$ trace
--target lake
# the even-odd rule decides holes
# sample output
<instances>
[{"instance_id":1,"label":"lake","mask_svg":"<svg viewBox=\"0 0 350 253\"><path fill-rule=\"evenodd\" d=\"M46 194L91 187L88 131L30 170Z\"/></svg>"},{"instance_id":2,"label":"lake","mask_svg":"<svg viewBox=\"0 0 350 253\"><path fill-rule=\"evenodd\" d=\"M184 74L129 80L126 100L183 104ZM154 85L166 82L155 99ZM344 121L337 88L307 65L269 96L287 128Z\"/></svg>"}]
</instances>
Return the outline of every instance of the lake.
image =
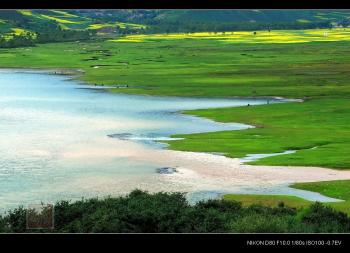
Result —
<instances>
[{"instance_id":1,"label":"lake","mask_svg":"<svg viewBox=\"0 0 350 253\"><path fill-rule=\"evenodd\" d=\"M266 99L229 99L162 97L116 94L111 94L99 89L94 89L66 76L49 74L42 71L8 70L0 70L0 209L3 210L21 205L34 204L65 199L75 200L84 197L102 196L124 194L136 188L152 191L186 191L199 198L204 198L222 191L230 190L228 184L207 187L204 182L201 187L195 187L196 183L193 178L171 180L175 175L158 173L163 166L191 168L190 163L182 163L182 159L194 160L205 165L199 156L191 152L167 151L166 145L155 141L167 139L173 134L179 134L242 129L251 127L243 124L218 123L206 119L180 114L180 110L253 105L266 103ZM185 178L186 173L179 173ZM280 102L278 99L270 102Z\"/></svg>"}]
</instances>

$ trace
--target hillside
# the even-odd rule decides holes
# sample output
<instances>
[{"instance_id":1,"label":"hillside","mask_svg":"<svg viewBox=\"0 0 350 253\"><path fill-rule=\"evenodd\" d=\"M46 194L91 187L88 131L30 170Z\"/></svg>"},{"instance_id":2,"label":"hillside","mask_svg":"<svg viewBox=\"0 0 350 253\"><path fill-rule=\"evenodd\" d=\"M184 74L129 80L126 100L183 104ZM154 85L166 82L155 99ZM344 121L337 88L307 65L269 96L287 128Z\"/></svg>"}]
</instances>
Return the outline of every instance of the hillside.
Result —
<instances>
[{"instance_id":1,"label":"hillside","mask_svg":"<svg viewBox=\"0 0 350 253\"><path fill-rule=\"evenodd\" d=\"M9 36L14 35L20 29L22 33L29 32L43 32L48 30L46 29L75 30L102 30L106 27L114 27L121 30L130 29L140 29L146 27L142 25L130 24L120 22L116 19L109 23L104 23L99 20L94 18L72 13L68 11L56 10L2 10L0 13L0 34Z\"/></svg>"},{"instance_id":2,"label":"hillside","mask_svg":"<svg viewBox=\"0 0 350 253\"><path fill-rule=\"evenodd\" d=\"M213 24L219 25L223 23L263 23L267 24L282 23L302 23L325 22L331 22L344 23L349 22L350 12L345 10L97 10L93 11L89 10L76 10L75 13L86 17L101 18L105 20L112 20L117 19L126 22L133 22L145 24L171 23L184 24L190 22Z\"/></svg>"},{"instance_id":3,"label":"hillside","mask_svg":"<svg viewBox=\"0 0 350 253\"><path fill-rule=\"evenodd\" d=\"M335 22L336 23L348 24L350 17L350 10L66 10L2 10L0 13L0 33L6 32L10 33L12 28L23 27L34 31L41 30L48 27L58 25L63 29L101 29L105 27L119 26L120 29L126 28L135 29L146 28L146 25L155 26L161 23L168 24L177 24L181 26L186 23L190 22L220 25L230 23L262 23L272 25L278 23L298 23L302 24L309 23Z\"/></svg>"},{"instance_id":4,"label":"hillside","mask_svg":"<svg viewBox=\"0 0 350 253\"><path fill-rule=\"evenodd\" d=\"M115 33L122 34L137 33L141 30L147 27L143 25L120 22L116 19L108 22L95 18L77 14L73 11L53 10L0 10L0 47L6 47L8 48L22 46L31 46L37 43L69 41L83 40L90 39L97 34Z\"/></svg>"},{"instance_id":5,"label":"hillside","mask_svg":"<svg viewBox=\"0 0 350 253\"><path fill-rule=\"evenodd\" d=\"M282 29L302 29L325 28L350 25L350 11L340 10L1 10L0 15L0 47L12 47L32 45L36 43L70 41L90 39L96 35L116 34L159 33L211 31L217 32L222 31L253 30Z\"/></svg>"}]
</instances>

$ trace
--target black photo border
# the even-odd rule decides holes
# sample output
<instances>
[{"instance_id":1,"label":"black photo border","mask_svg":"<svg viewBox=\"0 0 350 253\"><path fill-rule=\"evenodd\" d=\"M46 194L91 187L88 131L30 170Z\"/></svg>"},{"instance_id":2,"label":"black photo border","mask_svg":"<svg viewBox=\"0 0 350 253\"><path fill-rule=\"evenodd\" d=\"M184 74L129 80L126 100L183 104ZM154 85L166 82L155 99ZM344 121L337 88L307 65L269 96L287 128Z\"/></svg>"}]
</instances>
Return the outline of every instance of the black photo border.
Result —
<instances>
[{"instance_id":1,"label":"black photo border","mask_svg":"<svg viewBox=\"0 0 350 253\"><path fill-rule=\"evenodd\" d=\"M25 251L31 248L35 250L44 248L47 253L53 250L78 250L82 252L93 249L99 252L114 251L112 252L127 251L133 249L159 251L172 251L183 252L189 250L201 250L229 252L234 252L240 249L266 248L273 249L296 248L294 249L309 248L347 249L350 243L350 234L43 234L38 233L34 234L0 234L0 244L2 248L8 245L12 249L20 248ZM247 0L243 1L231 0L200 1L190 0L84 0L28 0L14 1L2 1L0 9L350 9L350 2L337 0L327 1L316 0L292 1L271 0L257 1ZM301 241L305 242L304 246L290 245L292 241ZM335 242L342 242L336 246ZM325 245L325 241L331 243Z\"/></svg>"}]
</instances>

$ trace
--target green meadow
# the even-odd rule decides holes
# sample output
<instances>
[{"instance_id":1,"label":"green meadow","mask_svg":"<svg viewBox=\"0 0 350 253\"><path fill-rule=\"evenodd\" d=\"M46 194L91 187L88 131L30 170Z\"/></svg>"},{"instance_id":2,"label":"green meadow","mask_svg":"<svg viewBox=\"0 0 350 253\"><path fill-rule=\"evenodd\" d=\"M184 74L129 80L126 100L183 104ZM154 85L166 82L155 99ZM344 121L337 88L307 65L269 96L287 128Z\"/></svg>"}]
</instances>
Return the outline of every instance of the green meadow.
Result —
<instances>
[{"instance_id":1,"label":"green meadow","mask_svg":"<svg viewBox=\"0 0 350 253\"><path fill-rule=\"evenodd\" d=\"M109 92L120 92L138 94L176 96L221 97L245 97L274 96L305 99L301 102L232 108L201 110L184 112L222 122L239 122L253 125L257 128L239 131L231 131L175 136L184 138L183 140L169 141L170 148L180 150L214 152L221 152L230 157L243 157L248 154L281 152L285 150L298 150L293 154L270 157L250 163L264 165L285 165L318 166L341 169L350 169L350 128L348 122L350 115L350 89L349 85L350 63L350 34L344 29L297 31L275 31L268 40L268 34L261 35L243 31L232 43L235 33L214 34L208 33L156 35L139 35L120 37L114 40L100 38L94 41L87 42L51 43L30 47L10 49L0 49L0 66L16 68L79 69L85 73L75 77L87 83L109 86L128 85L125 89L112 88ZM142 37L142 42L134 42L136 36ZM321 42L323 33L328 34ZM290 34L298 35L298 40ZM226 36L226 40L221 39Z\"/></svg>"},{"instance_id":2,"label":"green meadow","mask_svg":"<svg viewBox=\"0 0 350 253\"><path fill-rule=\"evenodd\" d=\"M255 204L259 204L264 206L273 207L278 207L283 202L286 206L294 208L301 209L307 207L308 207L313 203L312 201L304 200L304 199L293 196L283 195L265 195L245 194L228 194L223 197L224 200L241 202L243 206L249 206Z\"/></svg>"},{"instance_id":3,"label":"green meadow","mask_svg":"<svg viewBox=\"0 0 350 253\"><path fill-rule=\"evenodd\" d=\"M300 183L296 183L291 185L292 188L300 189L305 190L316 192L326 196L342 200L344 201L339 202L329 202L324 204L333 208L339 211L341 211L350 215L350 180L339 180L335 181L324 181L320 182ZM225 200L236 201L241 202L244 206L248 206L252 204L259 204L270 207L277 207L282 202L286 205L298 209L307 209L313 202L296 197L292 196L282 195L250 195L228 194L223 197Z\"/></svg>"},{"instance_id":4,"label":"green meadow","mask_svg":"<svg viewBox=\"0 0 350 253\"><path fill-rule=\"evenodd\" d=\"M237 108L213 109L209 110L189 111L185 113L193 114L222 122L240 122L253 125L258 127L239 131L227 131L211 133L203 133L188 135L178 135L174 137L184 137L184 140L168 141L172 149L223 153L230 157L243 157L248 154L273 153L282 152L286 150L296 150L296 153L264 158L248 164L269 165L314 166L326 167L340 169L350 169L350 131L348 123L350 116L350 100L346 98L329 98L313 98L302 103L298 102L293 103L275 104Z\"/></svg>"},{"instance_id":5,"label":"green meadow","mask_svg":"<svg viewBox=\"0 0 350 253\"><path fill-rule=\"evenodd\" d=\"M264 158L249 164L271 165L318 166L339 169L350 169L350 163L350 80L350 36L347 30L320 30L316 32L304 31L286 32L280 31L271 37L265 33L260 37L259 31L255 36L247 32L235 37L235 33L215 34L207 33L203 34L145 35L120 37L106 40L102 38L87 42L52 43L23 48L7 49L0 49L0 67L9 68L80 69L84 73L73 77L86 83L110 86L127 85L127 88L110 88L109 92L170 96L217 97L282 97L304 99L299 102L253 106L186 111L185 113L222 122L239 122L256 126L256 128L238 131L228 131L174 136L185 138L181 140L168 141L169 149L204 152L220 152L229 157L243 157L249 154L260 154L282 152L286 150L297 150L292 154ZM349 181L324 182L296 184L291 187L319 192L328 196L345 200L338 203L328 203L333 207L349 214ZM288 196L240 195L227 195L225 199L232 199L248 204L257 202L275 206L282 201L288 205L299 208L309 206L312 202ZM327 37L321 38L326 31Z\"/></svg>"}]
</instances>

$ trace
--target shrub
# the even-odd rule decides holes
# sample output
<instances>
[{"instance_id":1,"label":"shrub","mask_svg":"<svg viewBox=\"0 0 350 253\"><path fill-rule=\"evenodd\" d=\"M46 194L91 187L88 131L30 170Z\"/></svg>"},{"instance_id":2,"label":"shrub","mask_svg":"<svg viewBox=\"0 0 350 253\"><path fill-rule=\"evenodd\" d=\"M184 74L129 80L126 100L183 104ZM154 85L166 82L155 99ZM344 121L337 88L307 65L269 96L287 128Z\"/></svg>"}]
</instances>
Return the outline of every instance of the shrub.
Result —
<instances>
[{"instance_id":1,"label":"shrub","mask_svg":"<svg viewBox=\"0 0 350 253\"><path fill-rule=\"evenodd\" d=\"M295 223L295 219L291 216L282 216L278 217L270 215L268 216L257 214L248 214L250 215L243 216L236 220L231 223L231 232L244 233L285 233L291 231L294 223Z\"/></svg>"},{"instance_id":2,"label":"shrub","mask_svg":"<svg viewBox=\"0 0 350 253\"><path fill-rule=\"evenodd\" d=\"M325 206L318 202L311 205L309 209L307 209L301 216L301 222L308 225L313 227L315 232L350 232L350 220L348 216L344 213L335 210L329 206Z\"/></svg>"}]
</instances>

